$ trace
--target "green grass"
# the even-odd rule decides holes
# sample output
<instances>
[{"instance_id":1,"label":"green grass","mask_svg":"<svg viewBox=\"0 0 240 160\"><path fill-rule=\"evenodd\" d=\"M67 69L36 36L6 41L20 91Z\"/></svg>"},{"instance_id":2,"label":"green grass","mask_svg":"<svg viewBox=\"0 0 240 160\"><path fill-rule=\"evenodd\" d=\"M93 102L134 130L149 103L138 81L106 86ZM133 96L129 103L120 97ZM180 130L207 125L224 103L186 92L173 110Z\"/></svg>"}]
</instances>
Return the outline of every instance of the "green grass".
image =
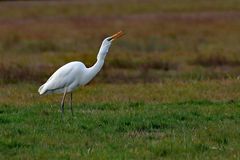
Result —
<instances>
[{"instance_id":1,"label":"green grass","mask_svg":"<svg viewBox=\"0 0 240 160\"><path fill-rule=\"evenodd\" d=\"M38 86L31 84L16 84L2 85L0 89L0 126L1 130L0 135L0 159L119 159L156 159L160 158L173 159L236 159L240 157L240 130L239 126L240 118L239 84L238 80L213 80L205 81L190 81L184 82L168 81L163 83L139 84L93 84L74 92L73 100L75 116L72 118L69 106L68 107L69 99L67 95L65 110L64 122L61 121L61 115L59 103L62 95L52 95L40 97L36 92Z\"/></svg>"},{"instance_id":2,"label":"green grass","mask_svg":"<svg viewBox=\"0 0 240 160\"><path fill-rule=\"evenodd\" d=\"M1 105L0 113L1 137L0 143L1 159L102 159L157 159L161 158L172 159L232 159L239 158L240 150L240 130L239 126L240 120L240 101L223 102L199 101L188 101L180 103L169 103L147 104L143 102L113 103L81 103L74 106L75 115L73 118L67 105L64 120L62 123L58 106L56 105L43 104L19 107L10 105Z\"/></svg>"}]
</instances>

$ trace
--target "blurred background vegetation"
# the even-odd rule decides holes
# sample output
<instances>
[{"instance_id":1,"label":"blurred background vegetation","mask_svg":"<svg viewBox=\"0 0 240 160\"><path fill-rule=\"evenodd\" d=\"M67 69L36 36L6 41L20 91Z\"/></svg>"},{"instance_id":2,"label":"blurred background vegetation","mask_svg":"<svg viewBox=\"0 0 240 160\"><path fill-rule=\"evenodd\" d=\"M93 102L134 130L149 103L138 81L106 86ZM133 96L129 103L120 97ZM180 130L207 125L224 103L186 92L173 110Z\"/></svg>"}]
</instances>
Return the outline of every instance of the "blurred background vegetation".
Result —
<instances>
[{"instance_id":1,"label":"blurred background vegetation","mask_svg":"<svg viewBox=\"0 0 240 160\"><path fill-rule=\"evenodd\" d=\"M122 29L127 35L115 42L114 42L103 69L93 83L95 82L108 83L133 83L137 82L142 83L163 82L169 80L187 81L237 78L240 68L240 29L240 0L204 0L200 1L184 0L179 1L175 0L170 0L166 1L162 0L143 0L139 1L133 0L103 0L99 1L95 0L83 0L81 1L69 1L1 2L0 11L0 84L9 84L21 82L35 84L40 84L46 81L49 76L58 68L69 61L83 61L88 67L95 63L98 50L103 38L116 32Z\"/></svg>"}]
</instances>

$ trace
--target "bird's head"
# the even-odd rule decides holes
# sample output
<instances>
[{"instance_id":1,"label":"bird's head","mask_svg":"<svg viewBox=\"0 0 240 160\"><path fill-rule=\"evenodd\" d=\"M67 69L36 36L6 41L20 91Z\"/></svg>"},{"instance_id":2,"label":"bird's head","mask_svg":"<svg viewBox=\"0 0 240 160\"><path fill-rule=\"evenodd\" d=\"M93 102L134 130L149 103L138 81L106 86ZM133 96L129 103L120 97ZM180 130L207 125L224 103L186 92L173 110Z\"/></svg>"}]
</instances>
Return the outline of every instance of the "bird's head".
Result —
<instances>
[{"instance_id":1,"label":"bird's head","mask_svg":"<svg viewBox=\"0 0 240 160\"><path fill-rule=\"evenodd\" d=\"M124 35L125 34L121 31L120 31L115 34L111 36L104 39L101 46L99 51L98 58L102 58L104 59L107 54L110 47L113 41L120 37Z\"/></svg>"}]
</instances>

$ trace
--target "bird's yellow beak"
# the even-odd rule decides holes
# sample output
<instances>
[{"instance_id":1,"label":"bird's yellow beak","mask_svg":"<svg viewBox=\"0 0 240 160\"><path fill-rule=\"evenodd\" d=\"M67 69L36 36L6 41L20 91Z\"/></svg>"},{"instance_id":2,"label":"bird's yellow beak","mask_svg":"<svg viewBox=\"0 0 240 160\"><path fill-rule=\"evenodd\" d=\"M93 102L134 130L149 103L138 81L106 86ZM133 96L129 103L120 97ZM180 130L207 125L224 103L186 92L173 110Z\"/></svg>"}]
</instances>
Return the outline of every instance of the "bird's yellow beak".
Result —
<instances>
[{"instance_id":1,"label":"bird's yellow beak","mask_svg":"<svg viewBox=\"0 0 240 160\"><path fill-rule=\"evenodd\" d=\"M121 31L118 32L110 37L112 38L111 39L112 41L124 35L125 34Z\"/></svg>"}]
</instances>

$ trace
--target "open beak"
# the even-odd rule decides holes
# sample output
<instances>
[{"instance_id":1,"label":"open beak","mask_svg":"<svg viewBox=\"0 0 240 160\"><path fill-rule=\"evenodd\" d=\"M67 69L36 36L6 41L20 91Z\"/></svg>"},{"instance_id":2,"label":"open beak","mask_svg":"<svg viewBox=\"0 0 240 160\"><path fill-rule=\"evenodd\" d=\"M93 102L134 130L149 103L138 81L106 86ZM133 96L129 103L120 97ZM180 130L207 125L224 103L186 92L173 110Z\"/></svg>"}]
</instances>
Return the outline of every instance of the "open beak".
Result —
<instances>
[{"instance_id":1,"label":"open beak","mask_svg":"<svg viewBox=\"0 0 240 160\"><path fill-rule=\"evenodd\" d=\"M124 35L125 34L121 31L120 31L115 34L111 36L110 40L114 41L116 39Z\"/></svg>"}]
</instances>

